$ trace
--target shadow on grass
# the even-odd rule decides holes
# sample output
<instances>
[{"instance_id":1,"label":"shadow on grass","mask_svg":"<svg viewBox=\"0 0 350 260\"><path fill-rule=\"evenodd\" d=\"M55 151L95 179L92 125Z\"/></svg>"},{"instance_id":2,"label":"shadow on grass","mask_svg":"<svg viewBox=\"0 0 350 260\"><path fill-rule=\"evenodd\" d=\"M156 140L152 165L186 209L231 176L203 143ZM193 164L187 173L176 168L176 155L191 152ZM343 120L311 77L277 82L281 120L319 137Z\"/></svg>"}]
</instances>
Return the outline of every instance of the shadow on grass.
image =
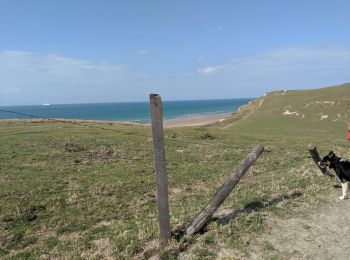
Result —
<instances>
[{"instance_id":1,"label":"shadow on grass","mask_svg":"<svg viewBox=\"0 0 350 260\"><path fill-rule=\"evenodd\" d=\"M284 200L293 199L300 197L303 194L300 192L294 192L294 193L286 195L282 195L278 197L268 201L262 200L254 201L250 203L249 203L242 209L238 209L231 212L225 215L225 216L213 218L212 221L216 221L221 225L227 225L232 219L236 218L238 214L243 213L249 214L271 206L276 205Z\"/></svg>"},{"instance_id":2,"label":"shadow on grass","mask_svg":"<svg viewBox=\"0 0 350 260\"><path fill-rule=\"evenodd\" d=\"M232 219L236 218L238 214L243 213L249 214L271 206L276 205L284 200L299 198L303 194L300 192L295 192L291 194L282 195L268 201L264 200L260 200L254 201L245 205L244 208L232 211L227 214L223 216L218 217L214 217L197 233L203 236L207 231L207 225L211 222L215 221L221 225L225 225L229 224ZM172 237L179 241L185 236L187 227L189 226L191 222L184 224L172 231Z\"/></svg>"}]
</instances>

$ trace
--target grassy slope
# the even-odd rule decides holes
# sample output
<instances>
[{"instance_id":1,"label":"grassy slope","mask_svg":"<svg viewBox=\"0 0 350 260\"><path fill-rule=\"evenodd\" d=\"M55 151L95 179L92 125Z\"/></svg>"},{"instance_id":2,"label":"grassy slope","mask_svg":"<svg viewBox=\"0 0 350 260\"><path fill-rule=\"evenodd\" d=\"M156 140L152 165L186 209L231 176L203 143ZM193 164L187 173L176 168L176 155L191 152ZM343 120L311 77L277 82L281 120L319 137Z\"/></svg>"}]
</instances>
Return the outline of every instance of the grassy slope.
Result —
<instances>
[{"instance_id":1,"label":"grassy slope","mask_svg":"<svg viewBox=\"0 0 350 260\"><path fill-rule=\"evenodd\" d=\"M0 131L0 257L6 258L21 257L33 258L42 257L92 258L107 257L122 258L150 256L158 252L156 245L158 230L156 213L152 147L149 128L137 126L104 126L117 131L109 131L73 125L34 123L25 125L18 123L1 123ZM166 138L170 195L171 224L173 228L190 220L194 215L208 200L234 167L258 142L264 144L268 150L242 180L222 207L221 215L233 216L227 225L221 225L219 220L209 224L205 233L193 239L181 239L160 252L163 258L173 258L179 255L189 255L193 258L211 258L233 254L249 255L249 246L256 246L259 236L264 232L266 219L272 217L284 218L305 211L306 205L317 205L323 201L325 194L331 190L332 180L318 177L317 171L308 156L306 145L311 142L316 143L321 154L333 150L350 159L349 144L345 137L346 124L339 119L349 119L350 84L317 90L277 92L270 93L247 106L226 122L208 127L166 129ZM213 140L200 138L207 132L214 136ZM269 255L269 245L260 245L264 251ZM300 115L283 115L287 109ZM322 115L329 115L326 119L320 120Z\"/></svg>"},{"instance_id":2,"label":"grassy slope","mask_svg":"<svg viewBox=\"0 0 350 260\"><path fill-rule=\"evenodd\" d=\"M261 103L261 105L256 113L252 113L242 122L235 123L234 131L243 132L249 134L258 134L270 136L271 135L278 136L282 139L289 136L296 137L306 137L317 142L317 138L322 137L336 138L342 140L344 139L344 130L347 126L345 121L350 120L349 116L350 106L350 84L346 84L338 86L314 90L292 91L283 92L283 91L270 93L260 98L248 107L249 111L254 110ZM287 111L291 113L294 112L298 114L282 115ZM321 119L322 116L328 116L327 118ZM231 121L235 120L234 116Z\"/></svg>"}]
</instances>

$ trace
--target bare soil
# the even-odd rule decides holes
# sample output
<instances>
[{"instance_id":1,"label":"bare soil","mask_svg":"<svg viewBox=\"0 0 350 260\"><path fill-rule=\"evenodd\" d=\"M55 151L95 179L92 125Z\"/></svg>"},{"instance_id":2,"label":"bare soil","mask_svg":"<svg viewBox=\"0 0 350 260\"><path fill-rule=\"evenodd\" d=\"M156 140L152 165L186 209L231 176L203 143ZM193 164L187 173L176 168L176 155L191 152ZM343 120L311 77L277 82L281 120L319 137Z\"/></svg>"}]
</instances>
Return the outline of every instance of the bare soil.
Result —
<instances>
[{"instance_id":1,"label":"bare soil","mask_svg":"<svg viewBox=\"0 0 350 260\"><path fill-rule=\"evenodd\" d=\"M330 195L329 201L325 205L309 214L305 217L296 217L285 220L277 219L269 220L269 232L262 239L261 248L251 253L250 259L343 259L350 259L350 225L350 200L339 201L338 197L341 192L338 188Z\"/></svg>"}]
</instances>

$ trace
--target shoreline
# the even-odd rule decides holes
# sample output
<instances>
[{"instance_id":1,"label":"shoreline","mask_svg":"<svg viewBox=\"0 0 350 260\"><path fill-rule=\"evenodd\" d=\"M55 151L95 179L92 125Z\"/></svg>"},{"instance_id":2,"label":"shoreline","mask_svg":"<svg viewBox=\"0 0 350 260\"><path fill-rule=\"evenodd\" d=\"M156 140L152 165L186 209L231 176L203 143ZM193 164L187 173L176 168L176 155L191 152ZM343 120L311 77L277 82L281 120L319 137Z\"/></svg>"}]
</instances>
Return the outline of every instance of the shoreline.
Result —
<instances>
[{"instance_id":1,"label":"shoreline","mask_svg":"<svg viewBox=\"0 0 350 260\"><path fill-rule=\"evenodd\" d=\"M194 126L203 126L215 123L224 121L232 115L232 113L222 113L218 114L207 114L191 116L187 117L183 117L172 119L164 120L164 127L167 128L185 127Z\"/></svg>"},{"instance_id":2,"label":"shoreline","mask_svg":"<svg viewBox=\"0 0 350 260\"><path fill-rule=\"evenodd\" d=\"M173 119L165 119L163 122L164 128L186 127L195 126L203 126L219 122L221 122L226 119L232 115L232 113L222 113L218 114L207 114L190 116L186 116ZM46 119L45 118L41 119L18 119L15 118L11 119L0 119L0 122L19 123L21 122L26 123L32 123L57 122L63 122L61 123L68 122L73 124L75 123L79 124L80 123L93 123L115 125L125 125L146 126L150 126L150 123L140 123L129 121L118 121L96 120L92 120L70 119L54 118Z\"/></svg>"}]
</instances>

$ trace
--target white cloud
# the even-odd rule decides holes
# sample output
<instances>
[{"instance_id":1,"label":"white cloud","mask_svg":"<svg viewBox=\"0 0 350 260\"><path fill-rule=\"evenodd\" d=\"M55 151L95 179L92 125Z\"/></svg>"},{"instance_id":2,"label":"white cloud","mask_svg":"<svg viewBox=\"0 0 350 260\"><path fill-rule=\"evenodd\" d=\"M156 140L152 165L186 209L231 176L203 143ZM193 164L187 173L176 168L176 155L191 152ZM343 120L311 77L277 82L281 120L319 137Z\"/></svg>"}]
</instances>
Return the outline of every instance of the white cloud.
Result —
<instances>
[{"instance_id":1,"label":"white cloud","mask_svg":"<svg viewBox=\"0 0 350 260\"><path fill-rule=\"evenodd\" d=\"M93 62L81 59L76 59L66 56L58 54L47 54L33 53L14 51L5 51L0 53L0 80L12 78L12 79L21 78L31 79L35 78L36 80L45 79L57 79L61 80L65 79L89 77L92 75L96 76L100 75L101 76L105 73L112 73L116 76L119 75L126 70L128 66L123 64L114 64L103 62Z\"/></svg>"},{"instance_id":2,"label":"white cloud","mask_svg":"<svg viewBox=\"0 0 350 260\"><path fill-rule=\"evenodd\" d=\"M285 48L276 50L272 50L255 56L238 58L230 60L229 62L222 64L217 64L198 69L197 73L202 75L223 74L229 74L234 75L239 74L240 77L244 75L267 77L277 77L288 73L295 74L299 74L304 71L315 73L333 72L338 69L341 72L348 71L347 75L350 75L350 48L338 46L331 46L333 47L317 48Z\"/></svg>"},{"instance_id":3,"label":"white cloud","mask_svg":"<svg viewBox=\"0 0 350 260\"><path fill-rule=\"evenodd\" d=\"M127 75L129 66L122 64L114 64L106 62L94 62L82 59L78 59L59 54L51 54L33 53L18 51L2 51L0 54L0 94L0 103L4 104L11 103L25 103L62 102L67 96L67 102L72 102L79 99L79 97L83 100L88 95L98 97L101 88L108 89L115 88L123 79Z\"/></svg>"},{"instance_id":4,"label":"white cloud","mask_svg":"<svg viewBox=\"0 0 350 260\"><path fill-rule=\"evenodd\" d=\"M204 75L210 75L217 74L220 70L222 66L208 66L210 67L205 67L197 70L198 73Z\"/></svg>"},{"instance_id":5,"label":"white cloud","mask_svg":"<svg viewBox=\"0 0 350 260\"><path fill-rule=\"evenodd\" d=\"M162 94L163 99L194 99L240 97L252 97L262 95L269 91L279 89L293 89L310 88L334 85L339 83L350 82L350 46L331 46L314 48L304 47L293 47L267 51L254 56L249 56L232 59L220 64L208 63L210 55L205 57L205 63L200 59L197 64L198 68L183 74L177 71L165 75L159 67L159 72L151 72L123 64L117 64L105 62L98 62L74 58L59 54L53 54L33 53L17 51L6 51L0 52L0 105L25 104L95 102L137 101L147 99L149 93L156 92ZM199 57L199 53L195 53L194 59Z\"/></svg>"},{"instance_id":6,"label":"white cloud","mask_svg":"<svg viewBox=\"0 0 350 260\"><path fill-rule=\"evenodd\" d=\"M197 89L198 96L215 90L215 95L209 96L213 98L234 97L256 97L270 91L284 89L308 89L335 85L347 82L350 82L350 46L341 46L318 47L294 47L271 50L264 52L254 56L249 56L232 59L225 63L217 64L208 64L208 59L206 59L207 66L198 68L187 76L183 81L190 82L192 87Z\"/></svg>"}]
</instances>

